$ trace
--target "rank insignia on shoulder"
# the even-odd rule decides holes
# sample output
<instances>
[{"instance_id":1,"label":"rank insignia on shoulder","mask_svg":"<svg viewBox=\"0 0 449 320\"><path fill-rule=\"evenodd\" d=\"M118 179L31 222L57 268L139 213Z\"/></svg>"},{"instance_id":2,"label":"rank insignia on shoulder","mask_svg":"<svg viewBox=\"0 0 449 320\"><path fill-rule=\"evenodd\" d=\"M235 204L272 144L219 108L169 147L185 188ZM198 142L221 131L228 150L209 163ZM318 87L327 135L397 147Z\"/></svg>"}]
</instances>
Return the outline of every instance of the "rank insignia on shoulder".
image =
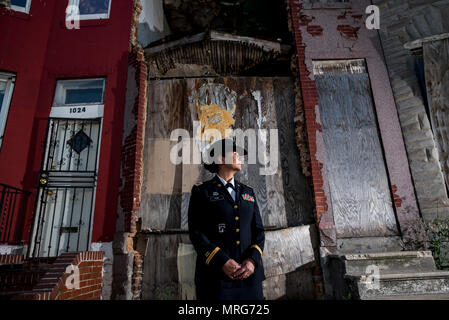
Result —
<instances>
[{"instance_id":1,"label":"rank insignia on shoulder","mask_svg":"<svg viewBox=\"0 0 449 320\"><path fill-rule=\"evenodd\" d=\"M250 195L246 193L244 194L242 194L242 198L247 201L253 202L255 201L253 196Z\"/></svg>"},{"instance_id":2,"label":"rank insignia on shoulder","mask_svg":"<svg viewBox=\"0 0 449 320\"><path fill-rule=\"evenodd\" d=\"M199 186L203 184L203 182L198 182L200 183L196 183L195 186Z\"/></svg>"}]
</instances>

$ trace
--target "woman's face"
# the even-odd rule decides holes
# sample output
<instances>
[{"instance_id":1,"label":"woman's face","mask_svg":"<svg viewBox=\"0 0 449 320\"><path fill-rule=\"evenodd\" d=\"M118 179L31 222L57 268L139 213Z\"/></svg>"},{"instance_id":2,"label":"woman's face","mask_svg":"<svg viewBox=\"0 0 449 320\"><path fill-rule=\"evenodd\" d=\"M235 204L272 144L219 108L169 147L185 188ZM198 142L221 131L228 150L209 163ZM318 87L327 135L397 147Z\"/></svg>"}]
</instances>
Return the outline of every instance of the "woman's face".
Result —
<instances>
[{"instance_id":1,"label":"woman's face","mask_svg":"<svg viewBox=\"0 0 449 320\"><path fill-rule=\"evenodd\" d=\"M230 169L237 171L241 171L242 167L242 159L238 152L228 152L227 154L226 152L226 157L222 157L221 160L222 160L221 165L222 165Z\"/></svg>"}]
</instances>

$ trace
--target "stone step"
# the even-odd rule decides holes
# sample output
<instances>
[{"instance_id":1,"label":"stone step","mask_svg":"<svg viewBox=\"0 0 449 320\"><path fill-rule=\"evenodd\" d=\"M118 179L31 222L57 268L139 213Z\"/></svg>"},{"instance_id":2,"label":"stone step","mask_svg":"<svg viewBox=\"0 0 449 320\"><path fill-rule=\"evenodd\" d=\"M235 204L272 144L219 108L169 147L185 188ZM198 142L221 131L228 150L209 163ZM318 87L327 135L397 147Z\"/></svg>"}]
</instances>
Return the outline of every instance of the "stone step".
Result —
<instances>
[{"instance_id":1,"label":"stone step","mask_svg":"<svg viewBox=\"0 0 449 320\"><path fill-rule=\"evenodd\" d=\"M362 300L449 300L449 294L417 294L415 295L404 295L382 296L368 297Z\"/></svg>"},{"instance_id":2,"label":"stone step","mask_svg":"<svg viewBox=\"0 0 449 320\"><path fill-rule=\"evenodd\" d=\"M359 299L366 299L371 297L390 296L405 296L414 295L437 294L449 294L449 271L427 271L425 272L408 273L396 274L380 274L377 278L366 274L347 274L344 276L352 296Z\"/></svg>"},{"instance_id":3,"label":"stone step","mask_svg":"<svg viewBox=\"0 0 449 320\"><path fill-rule=\"evenodd\" d=\"M429 272L437 270L435 264L431 251L402 251L400 252L368 253L366 254L354 254L332 255L328 257L334 262L332 263L339 263L346 274L372 274L374 269L379 268L379 274L399 274L406 273Z\"/></svg>"}]
</instances>

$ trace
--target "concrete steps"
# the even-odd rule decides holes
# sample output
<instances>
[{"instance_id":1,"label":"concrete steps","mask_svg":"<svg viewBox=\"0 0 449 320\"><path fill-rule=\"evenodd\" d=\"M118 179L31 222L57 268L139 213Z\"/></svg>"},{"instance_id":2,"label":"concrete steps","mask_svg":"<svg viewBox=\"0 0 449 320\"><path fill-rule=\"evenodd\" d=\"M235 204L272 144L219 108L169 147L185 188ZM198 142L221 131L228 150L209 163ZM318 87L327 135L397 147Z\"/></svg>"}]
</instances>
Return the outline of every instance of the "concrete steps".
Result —
<instances>
[{"instance_id":1,"label":"concrete steps","mask_svg":"<svg viewBox=\"0 0 449 320\"><path fill-rule=\"evenodd\" d=\"M378 300L383 299L390 300L395 299L406 300L408 296L412 299L449 299L449 271L437 270L432 255L430 251L406 251L396 252L357 254L336 254L328 256L330 265L335 272L334 281L334 294L336 299L361 299Z\"/></svg>"},{"instance_id":2,"label":"concrete steps","mask_svg":"<svg viewBox=\"0 0 449 320\"><path fill-rule=\"evenodd\" d=\"M351 274L360 274L371 273L370 269L373 267L379 268L380 273L383 274L410 272L427 271L432 271L436 270L434 259L430 251L407 251L402 252L391 252L379 253L332 255L332 258L336 259L340 259L344 266L346 273Z\"/></svg>"},{"instance_id":3,"label":"concrete steps","mask_svg":"<svg viewBox=\"0 0 449 320\"><path fill-rule=\"evenodd\" d=\"M390 296L384 296L368 297L363 300L449 300L449 294L423 294L421 295L417 294L415 295L408 295L402 296L398 295Z\"/></svg>"},{"instance_id":4,"label":"concrete steps","mask_svg":"<svg viewBox=\"0 0 449 320\"><path fill-rule=\"evenodd\" d=\"M428 272L408 273L384 274L380 274L377 281L372 275L354 275L348 274L344 276L356 298L365 299L372 297L387 296L401 296L414 295L437 294L449 294L449 271L426 271Z\"/></svg>"}]
</instances>

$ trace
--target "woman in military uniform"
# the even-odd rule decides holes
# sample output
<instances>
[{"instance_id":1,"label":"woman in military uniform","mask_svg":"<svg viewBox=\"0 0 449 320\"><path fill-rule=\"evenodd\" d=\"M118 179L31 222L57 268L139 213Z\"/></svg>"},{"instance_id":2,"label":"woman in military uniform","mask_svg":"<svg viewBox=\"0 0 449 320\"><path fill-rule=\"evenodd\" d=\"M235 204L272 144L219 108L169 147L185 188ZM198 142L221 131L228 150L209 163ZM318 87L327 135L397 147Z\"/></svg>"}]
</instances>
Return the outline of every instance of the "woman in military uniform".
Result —
<instances>
[{"instance_id":1,"label":"woman in military uniform","mask_svg":"<svg viewBox=\"0 0 449 320\"><path fill-rule=\"evenodd\" d=\"M234 178L234 174L241 170L241 160L240 155L246 154L246 150L237 147L233 140L225 139L214 144L211 149L210 156L214 157L215 161L204 165L206 169L216 174L213 179L193 186L190 200L188 213L189 235L197 253L195 277L197 300L263 300L262 283L265 277L262 261L262 256L265 238L263 225L253 188L238 181Z\"/></svg>"}]
</instances>

